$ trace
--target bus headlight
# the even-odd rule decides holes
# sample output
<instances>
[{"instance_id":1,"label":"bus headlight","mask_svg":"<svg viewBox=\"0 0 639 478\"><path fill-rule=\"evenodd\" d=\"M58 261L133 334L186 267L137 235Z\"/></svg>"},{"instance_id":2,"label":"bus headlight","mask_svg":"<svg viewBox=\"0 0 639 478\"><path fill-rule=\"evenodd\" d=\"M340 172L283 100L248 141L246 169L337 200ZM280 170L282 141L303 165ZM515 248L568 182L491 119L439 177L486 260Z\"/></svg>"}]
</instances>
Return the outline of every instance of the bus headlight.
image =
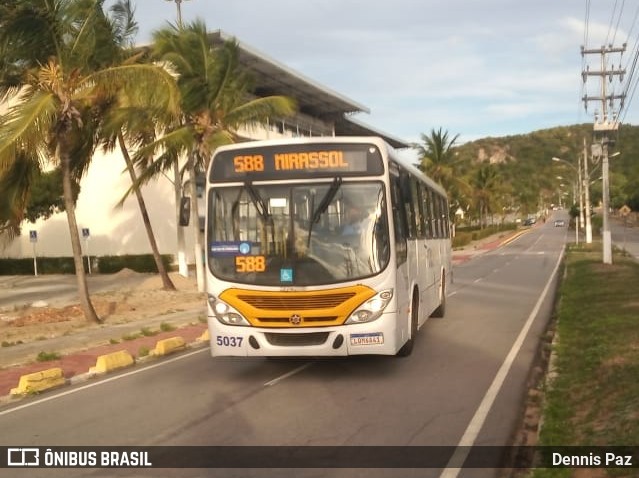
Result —
<instances>
[{"instance_id":1,"label":"bus headlight","mask_svg":"<svg viewBox=\"0 0 639 478\"><path fill-rule=\"evenodd\" d=\"M212 295L208 294L208 302L210 307L218 321L225 325L244 326L250 326L250 323L236 310L228 304Z\"/></svg>"},{"instance_id":2,"label":"bus headlight","mask_svg":"<svg viewBox=\"0 0 639 478\"><path fill-rule=\"evenodd\" d=\"M373 321L380 317L387 306L390 302L393 296L393 289L388 289L380 292L362 304L353 312L351 314L345 323L347 324L364 323Z\"/></svg>"}]
</instances>

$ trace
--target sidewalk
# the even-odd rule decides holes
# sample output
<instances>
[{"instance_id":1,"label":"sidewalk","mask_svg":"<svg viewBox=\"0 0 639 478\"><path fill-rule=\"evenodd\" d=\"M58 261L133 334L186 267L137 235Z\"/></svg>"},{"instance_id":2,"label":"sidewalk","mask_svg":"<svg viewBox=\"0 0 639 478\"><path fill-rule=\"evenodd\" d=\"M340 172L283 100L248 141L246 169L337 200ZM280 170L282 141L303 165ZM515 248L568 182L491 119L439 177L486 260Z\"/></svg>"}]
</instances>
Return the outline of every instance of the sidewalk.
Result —
<instances>
[{"instance_id":1,"label":"sidewalk","mask_svg":"<svg viewBox=\"0 0 639 478\"><path fill-rule=\"evenodd\" d=\"M65 383L75 383L92 378L89 369L95 366L99 357L126 350L136 361L148 360L145 353L154 349L159 341L180 336L189 347L209 345L202 337L208 326L199 319L206 316L206 307L203 303L199 308L142 319L127 323L110 325L80 331L67 335L0 348L0 403L11 401L10 390L16 388L22 376L51 369L61 368ZM467 262L474 257L495 249L515 239L528 230L499 233L468 245L453 252L453 264L457 265ZM38 363L37 357L40 352L61 354L60 359ZM125 340L121 338L139 333L143 328L158 333L151 336L143 336L130 340ZM164 323L177 327L173 331L160 332L160 326Z\"/></svg>"}]
</instances>

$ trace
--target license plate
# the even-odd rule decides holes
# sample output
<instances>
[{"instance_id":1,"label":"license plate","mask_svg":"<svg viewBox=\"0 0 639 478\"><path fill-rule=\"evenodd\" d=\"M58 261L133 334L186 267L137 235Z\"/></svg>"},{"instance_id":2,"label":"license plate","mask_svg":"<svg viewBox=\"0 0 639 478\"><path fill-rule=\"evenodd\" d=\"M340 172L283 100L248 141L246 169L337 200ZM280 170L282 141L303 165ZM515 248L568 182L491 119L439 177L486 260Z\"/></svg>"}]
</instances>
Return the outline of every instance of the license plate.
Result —
<instances>
[{"instance_id":1,"label":"license plate","mask_svg":"<svg viewBox=\"0 0 639 478\"><path fill-rule=\"evenodd\" d=\"M350 342L351 346L370 345L376 345L384 343L383 333L379 332L379 333L353 334L350 335Z\"/></svg>"}]
</instances>

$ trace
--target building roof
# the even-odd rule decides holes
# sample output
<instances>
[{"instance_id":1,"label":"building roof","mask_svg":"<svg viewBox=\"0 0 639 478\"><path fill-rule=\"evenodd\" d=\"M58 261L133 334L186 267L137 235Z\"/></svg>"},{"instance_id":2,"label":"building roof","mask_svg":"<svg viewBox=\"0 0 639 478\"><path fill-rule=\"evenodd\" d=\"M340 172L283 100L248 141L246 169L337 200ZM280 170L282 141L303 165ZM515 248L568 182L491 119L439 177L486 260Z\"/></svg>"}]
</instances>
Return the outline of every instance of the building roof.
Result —
<instances>
[{"instance_id":1,"label":"building roof","mask_svg":"<svg viewBox=\"0 0 639 478\"><path fill-rule=\"evenodd\" d=\"M237 43L239 50L239 60L242 65L254 73L255 93L259 96L281 95L293 98L297 103L300 112L309 116L333 122L335 126L335 135L380 136L395 148L408 148L411 144L374 129L350 117L353 113L371 113L367 107L348 98L316 82L296 71L252 48L220 30L209 34L212 44L220 44L225 41L233 40Z\"/></svg>"}]
</instances>

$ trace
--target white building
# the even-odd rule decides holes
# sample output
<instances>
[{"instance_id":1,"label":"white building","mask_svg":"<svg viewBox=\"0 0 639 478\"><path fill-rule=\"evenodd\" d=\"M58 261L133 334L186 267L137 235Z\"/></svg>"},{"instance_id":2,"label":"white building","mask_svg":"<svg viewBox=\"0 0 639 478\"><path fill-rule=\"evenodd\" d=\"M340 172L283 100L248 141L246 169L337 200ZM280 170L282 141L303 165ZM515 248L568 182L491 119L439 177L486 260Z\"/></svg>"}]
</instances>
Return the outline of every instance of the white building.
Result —
<instances>
[{"instance_id":1,"label":"white building","mask_svg":"<svg viewBox=\"0 0 639 478\"><path fill-rule=\"evenodd\" d=\"M239 42L240 61L244 67L251 71L256 85L255 93L260 96L283 95L293 98L297 103L299 112L296 116L272 123L267 127L246 128L241 134L248 139L260 139L302 136L325 136L370 135L381 136L395 148L407 148L410 144L373 129L351 118L352 114L370 112L367 108L313 81ZM92 256L134 254L145 254L151 252L136 199L131 195L120 209L115 207L131 184L122 156L117 150L109 155L97 152L88 173L82 180L76 212L79 228L88 229L91 236L82 242ZM41 256L72 256L66 213L61 213L33 224L25 222L22 227L22 235L0 249L0 257L32 257L33 251L29 231L37 231L36 255ZM175 201L174 189L171 178L167 177L146 186L142 190L160 252L164 254L177 254ZM186 228L187 260L193 262L193 249L190 238L190 229ZM210 34L212 43L218 43L231 38L220 31Z\"/></svg>"}]
</instances>

